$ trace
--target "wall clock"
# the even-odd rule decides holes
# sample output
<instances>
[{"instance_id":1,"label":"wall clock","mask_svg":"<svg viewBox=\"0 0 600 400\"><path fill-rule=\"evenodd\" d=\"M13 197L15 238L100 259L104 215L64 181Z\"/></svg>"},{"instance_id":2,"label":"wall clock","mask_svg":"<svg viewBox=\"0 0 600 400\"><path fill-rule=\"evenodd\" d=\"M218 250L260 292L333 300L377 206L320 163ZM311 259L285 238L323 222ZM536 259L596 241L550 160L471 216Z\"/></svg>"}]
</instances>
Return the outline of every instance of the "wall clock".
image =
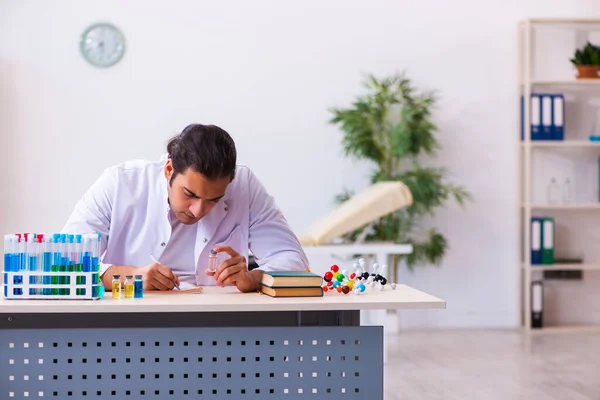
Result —
<instances>
[{"instance_id":1,"label":"wall clock","mask_svg":"<svg viewBox=\"0 0 600 400\"><path fill-rule=\"evenodd\" d=\"M80 50L85 60L97 67L109 67L117 63L123 56L125 49L125 38L119 29L110 23L96 23L87 28L83 33L80 40Z\"/></svg>"}]
</instances>

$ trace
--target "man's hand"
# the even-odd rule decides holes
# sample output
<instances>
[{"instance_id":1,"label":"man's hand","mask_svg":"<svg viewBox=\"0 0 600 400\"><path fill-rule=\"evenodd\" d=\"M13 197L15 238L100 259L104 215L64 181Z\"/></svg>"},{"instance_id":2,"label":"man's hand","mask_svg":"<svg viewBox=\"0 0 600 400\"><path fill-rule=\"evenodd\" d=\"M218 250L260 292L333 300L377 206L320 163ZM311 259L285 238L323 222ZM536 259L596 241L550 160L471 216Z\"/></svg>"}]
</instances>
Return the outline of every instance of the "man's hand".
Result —
<instances>
[{"instance_id":1,"label":"man's hand","mask_svg":"<svg viewBox=\"0 0 600 400\"><path fill-rule=\"evenodd\" d=\"M159 263L152 263L152 264L140 268L135 273L142 276L145 290L172 290L175 284L180 285L179 278L169 268Z\"/></svg>"},{"instance_id":2,"label":"man's hand","mask_svg":"<svg viewBox=\"0 0 600 400\"><path fill-rule=\"evenodd\" d=\"M206 274L215 278L217 285L222 286L233 284L242 292L249 292L257 290L262 276L262 271L249 271L247 265L246 258L229 246L221 246L213 249L218 253L225 252L231 257L218 266L215 272L206 271Z\"/></svg>"}]
</instances>

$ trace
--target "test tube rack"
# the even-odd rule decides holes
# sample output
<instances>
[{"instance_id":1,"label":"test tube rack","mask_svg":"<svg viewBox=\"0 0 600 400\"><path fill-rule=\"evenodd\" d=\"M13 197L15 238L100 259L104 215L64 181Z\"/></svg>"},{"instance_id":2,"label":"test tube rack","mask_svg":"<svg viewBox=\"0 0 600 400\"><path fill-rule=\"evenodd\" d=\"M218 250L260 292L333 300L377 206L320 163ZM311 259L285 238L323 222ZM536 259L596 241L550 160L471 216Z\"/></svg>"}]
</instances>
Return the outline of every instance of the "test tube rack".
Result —
<instances>
[{"instance_id":1,"label":"test tube rack","mask_svg":"<svg viewBox=\"0 0 600 400\"><path fill-rule=\"evenodd\" d=\"M49 272L20 270L22 271L14 272L3 271L2 293L5 299L58 299L62 300L83 299L93 300L102 298L104 289L99 277L99 271L86 272L76 271L55 271Z\"/></svg>"}]
</instances>

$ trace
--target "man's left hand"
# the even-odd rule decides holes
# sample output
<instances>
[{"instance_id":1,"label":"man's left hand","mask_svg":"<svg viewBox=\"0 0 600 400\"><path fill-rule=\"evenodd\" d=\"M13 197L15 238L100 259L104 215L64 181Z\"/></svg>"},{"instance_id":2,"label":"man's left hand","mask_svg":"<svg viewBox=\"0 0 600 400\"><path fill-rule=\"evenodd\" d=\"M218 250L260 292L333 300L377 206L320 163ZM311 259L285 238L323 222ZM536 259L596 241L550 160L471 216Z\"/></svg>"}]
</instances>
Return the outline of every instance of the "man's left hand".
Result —
<instances>
[{"instance_id":1,"label":"man's left hand","mask_svg":"<svg viewBox=\"0 0 600 400\"><path fill-rule=\"evenodd\" d=\"M206 274L215 278L217 285L224 287L231 284L235 285L241 292L249 292L258 290L260 281L262 276L262 271L249 271L247 265L246 258L229 246L221 246L213 248L216 253L226 252L230 257L218 266L215 272L206 271Z\"/></svg>"}]
</instances>

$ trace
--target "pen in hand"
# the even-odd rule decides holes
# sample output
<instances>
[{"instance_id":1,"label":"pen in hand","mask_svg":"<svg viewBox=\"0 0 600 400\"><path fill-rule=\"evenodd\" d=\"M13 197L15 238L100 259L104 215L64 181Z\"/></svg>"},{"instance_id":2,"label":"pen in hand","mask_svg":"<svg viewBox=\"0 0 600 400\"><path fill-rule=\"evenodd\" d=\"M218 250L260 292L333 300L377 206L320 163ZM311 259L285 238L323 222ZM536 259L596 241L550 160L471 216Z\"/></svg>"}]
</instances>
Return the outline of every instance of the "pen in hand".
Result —
<instances>
[{"instance_id":1,"label":"pen in hand","mask_svg":"<svg viewBox=\"0 0 600 400\"><path fill-rule=\"evenodd\" d=\"M151 253L150 258L154 263L160 264L160 263ZM180 288L178 284L174 281L173 282L174 286L179 290L180 290Z\"/></svg>"}]
</instances>

